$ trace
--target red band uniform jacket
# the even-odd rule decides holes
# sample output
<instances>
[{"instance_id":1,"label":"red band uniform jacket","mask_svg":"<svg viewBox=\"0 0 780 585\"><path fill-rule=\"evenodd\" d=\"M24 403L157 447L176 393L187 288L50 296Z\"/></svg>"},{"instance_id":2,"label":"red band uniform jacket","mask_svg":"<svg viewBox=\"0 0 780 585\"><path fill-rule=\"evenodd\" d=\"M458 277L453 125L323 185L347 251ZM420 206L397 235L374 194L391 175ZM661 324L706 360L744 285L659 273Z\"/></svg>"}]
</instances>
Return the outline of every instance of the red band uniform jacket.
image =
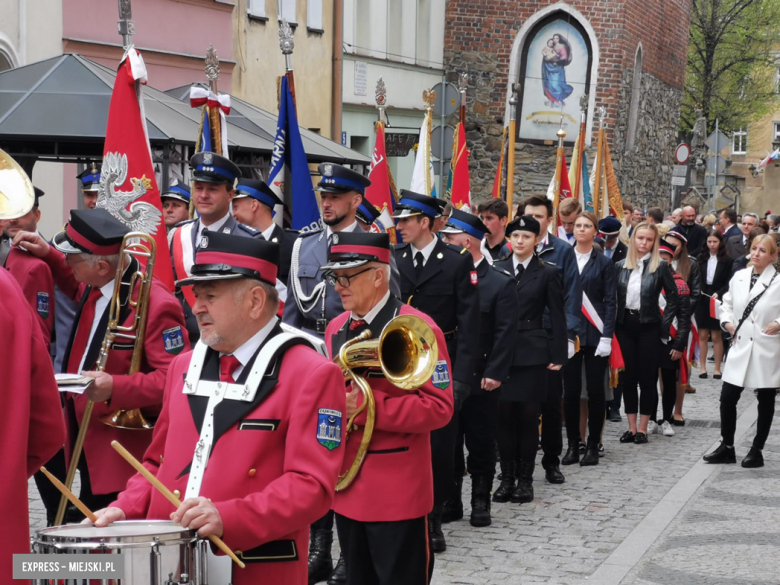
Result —
<instances>
[{"instance_id":1,"label":"red band uniform jacket","mask_svg":"<svg viewBox=\"0 0 780 585\"><path fill-rule=\"evenodd\" d=\"M267 371L252 403L226 399L216 407L214 414L214 442L198 495L212 499L219 512L224 526L223 540L247 565L245 569L233 567L233 585L275 584L306 585L308 577L307 553L309 525L330 509L344 451L341 441L320 441L317 437L323 411L344 413L346 405L343 377L339 368L308 346L294 345ZM191 465L208 404L208 397L183 394L183 387L192 354L188 352L176 358L168 371L163 409L143 464L168 488L185 494ZM121 508L129 519L168 519L174 508L142 475L135 475L113 505ZM219 360L217 351L208 350L200 379L219 381ZM257 353L236 381L240 384L246 381ZM277 323L268 339L283 332Z\"/></svg>"},{"instance_id":2,"label":"red band uniform jacket","mask_svg":"<svg viewBox=\"0 0 780 585\"><path fill-rule=\"evenodd\" d=\"M28 499L28 479L62 447L65 439L64 423L51 361L41 333L37 317L28 304L20 287L10 275L0 269L0 329L10 351L0 352L0 377L3 381L2 394L4 421L0 428L0 462L3 472L3 480L0 489L0 513L4 521L4 529L0 537L0 583L12 583L12 559L14 554L30 554Z\"/></svg>"},{"instance_id":3,"label":"red band uniform jacket","mask_svg":"<svg viewBox=\"0 0 780 585\"><path fill-rule=\"evenodd\" d=\"M51 271L44 261L16 246L12 246L5 263L5 267L17 281L20 286L27 301L36 313L45 344L48 350L54 325L54 283Z\"/></svg>"},{"instance_id":4,"label":"red band uniform jacket","mask_svg":"<svg viewBox=\"0 0 780 585\"><path fill-rule=\"evenodd\" d=\"M359 472L350 486L336 493L333 508L335 512L356 521L367 522L397 521L419 518L431 512L433 505L433 482L431 462L430 432L445 426L453 416L452 370L445 340L440 328L426 315L391 296L371 324L350 331L348 324L350 313L346 312L335 318L328 326L325 337L329 355L335 355L347 340L355 337L368 327L375 339L391 319L399 315L413 315L423 318L434 331L438 346L437 373L417 390L407 391L394 386L384 378L379 369L362 373L372 388L376 404L376 421L369 449ZM359 430L352 430L348 438L342 472L346 472L352 464L361 441L366 418L365 411L354 420Z\"/></svg>"},{"instance_id":5,"label":"red band uniform jacket","mask_svg":"<svg viewBox=\"0 0 780 585\"><path fill-rule=\"evenodd\" d=\"M141 408L145 417L154 419L160 412L167 369L177 354L189 347L182 308L171 292L158 279L153 278L150 294L148 315L141 368L138 373L128 376L133 350L133 345L118 338L110 352L105 371L113 376L113 393L109 403L95 403L85 440L84 453L90 472L91 489L94 494L107 494L122 491L134 470L109 444L116 439L137 458L142 458L153 437L151 430L126 430L108 426L97 420L102 416L116 411ZM92 327L80 319L83 307L92 288L75 280L71 269L60 252L52 248L45 259L51 269L57 286L68 296L79 303L73 329L63 361L63 369L67 369L71 349L78 327ZM94 370L107 327L110 306L107 306L93 337L87 348L82 370ZM129 292L129 285L124 285L120 292L122 304L119 323L129 327L135 316L135 310L126 302ZM80 425L87 402L87 395L70 395L77 419ZM127 271L136 270L137 262L134 258ZM69 435L74 438L79 429L69 428ZM133 300L137 299L138 289L137 285L132 294ZM122 280L129 281L127 276Z\"/></svg>"}]
</instances>

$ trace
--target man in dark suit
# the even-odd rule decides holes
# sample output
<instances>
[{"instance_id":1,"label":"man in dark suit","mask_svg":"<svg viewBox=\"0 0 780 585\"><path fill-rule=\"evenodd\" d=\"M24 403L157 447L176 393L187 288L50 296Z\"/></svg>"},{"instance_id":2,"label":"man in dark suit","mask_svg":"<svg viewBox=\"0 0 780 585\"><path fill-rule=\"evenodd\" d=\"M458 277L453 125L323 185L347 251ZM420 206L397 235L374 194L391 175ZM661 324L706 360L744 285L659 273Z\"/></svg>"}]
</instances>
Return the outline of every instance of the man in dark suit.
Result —
<instances>
[{"instance_id":1,"label":"man in dark suit","mask_svg":"<svg viewBox=\"0 0 780 585\"><path fill-rule=\"evenodd\" d=\"M682 217L677 229L684 233L687 239L688 247L688 254L694 258L698 257L706 243L707 235L707 229L703 226L695 222L696 216L696 211L692 206L687 206L682 209Z\"/></svg>"},{"instance_id":2,"label":"man in dark suit","mask_svg":"<svg viewBox=\"0 0 780 585\"><path fill-rule=\"evenodd\" d=\"M619 236L622 225L619 220L612 216L607 216L600 221L598 226L600 235L604 243L604 253L607 258L611 259L614 264L625 258L627 254L628 247L620 241Z\"/></svg>"},{"instance_id":3,"label":"man in dark suit","mask_svg":"<svg viewBox=\"0 0 780 585\"><path fill-rule=\"evenodd\" d=\"M274 207L283 205L282 201L268 186L264 181L241 178L237 182L232 203L232 209L233 217L240 223L253 228L260 232L263 239L280 245L280 257L278 279L286 285L288 279L291 261L292 249L297 233L291 230L284 230L273 221Z\"/></svg>"},{"instance_id":4,"label":"man in dark suit","mask_svg":"<svg viewBox=\"0 0 780 585\"><path fill-rule=\"evenodd\" d=\"M718 224L722 233L724 242L728 242L729 239L742 234L737 223L737 213L733 208L729 207L722 210L719 215Z\"/></svg>"},{"instance_id":5,"label":"man in dark suit","mask_svg":"<svg viewBox=\"0 0 780 585\"><path fill-rule=\"evenodd\" d=\"M491 525L490 506L490 494L495 468L495 447L500 387L508 376L517 335L518 306L514 280L508 272L494 267L490 258L483 256L482 241L489 230L477 216L454 209L442 233L446 243L461 246L471 254L475 265L480 304L479 349L475 363L475 375L471 385L471 392L459 414L459 426L456 446L454 482L457 488L453 497L445 505L445 521L462 519L463 511L461 493L464 469L468 469L472 479L471 513L470 524L476 527ZM464 462L463 451L464 437L469 459Z\"/></svg>"},{"instance_id":6,"label":"man in dark suit","mask_svg":"<svg viewBox=\"0 0 780 585\"><path fill-rule=\"evenodd\" d=\"M475 375L474 368L476 354L474 342L477 338L479 325L479 308L478 279L472 258L465 250L445 243L434 235L432 231L434 220L440 211L435 198L404 190L396 207L397 228L404 242L394 250L400 276L401 301L429 315L444 333L453 366L453 386L456 414L468 395ZM453 416L449 424L431 434L434 486L434 506L429 525L433 552L446 551L446 543L441 528L443 504L452 491L454 448L457 431L457 417Z\"/></svg>"},{"instance_id":7,"label":"man in dark suit","mask_svg":"<svg viewBox=\"0 0 780 585\"><path fill-rule=\"evenodd\" d=\"M747 247L748 245L750 232L758 225L758 216L753 213L744 213L742 219L742 223L740 227L741 232L733 236L726 240L726 251L730 258L735 261L747 255L748 251Z\"/></svg>"},{"instance_id":8,"label":"man in dark suit","mask_svg":"<svg viewBox=\"0 0 780 585\"><path fill-rule=\"evenodd\" d=\"M540 240L537 246L537 254L542 261L557 268L561 275L564 290L568 345L568 357L573 356L575 351L575 340L579 332L582 297L580 278L575 256L572 246L547 232L553 217L552 202L545 197L531 197L526 199L524 209L518 209L518 214L533 216L540 225ZM542 460L547 482L557 484L564 483L565 479L560 470L560 458L562 451L562 406L563 384L561 371L549 371L547 378L548 385L546 399L542 406L542 430L541 443L544 454ZM544 321L548 334L553 335L549 314L545 312Z\"/></svg>"}]
</instances>

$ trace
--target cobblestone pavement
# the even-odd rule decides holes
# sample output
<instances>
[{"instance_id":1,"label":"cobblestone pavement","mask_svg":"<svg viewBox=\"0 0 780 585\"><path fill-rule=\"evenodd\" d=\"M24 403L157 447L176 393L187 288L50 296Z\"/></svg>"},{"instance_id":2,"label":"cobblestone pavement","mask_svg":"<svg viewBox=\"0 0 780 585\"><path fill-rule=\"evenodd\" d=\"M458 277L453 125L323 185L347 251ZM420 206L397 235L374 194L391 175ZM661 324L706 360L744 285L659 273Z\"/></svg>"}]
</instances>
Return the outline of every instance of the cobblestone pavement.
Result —
<instances>
[{"instance_id":1,"label":"cobblestone pavement","mask_svg":"<svg viewBox=\"0 0 780 585\"><path fill-rule=\"evenodd\" d=\"M684 411L688 424L684 427L675 427L676 436L651 435L649 445L620 444L618 440L628 423L607 422L604 438L606 455L597 467L562 466L567 482L559 486L546 483L539 464L534 479L535 501L529 504L493 504L493 525L487 528L475 529L468 524L470 489L468 477L464 483L465 519L444 526L449 549L436 557L434 584L578 584L582 583L640 585L691 583L705 585L728 584L776 583L780 506L780 469L773 469L773 460L780 460L780 440L774 427L764 454L768 465L760 470L743 470L739 465L716 469L700 488L669 525L663 524L658 540L642 555L655 538L644 538L640 528L663 516L663 502L687 476L719 436L718 402L720 383L711 379L694 381L698 392L686 396ZM632 566L609 572L622 562L612 554L630 541L644 547ZM45 515L34 484L30 482L31 532L45 525ZM738 408L741 416L748 408L755 409L755 398L751 392L745 392ZM742 439L737 452L743 456L749 443Z\"/></svg>"}]
</instances>

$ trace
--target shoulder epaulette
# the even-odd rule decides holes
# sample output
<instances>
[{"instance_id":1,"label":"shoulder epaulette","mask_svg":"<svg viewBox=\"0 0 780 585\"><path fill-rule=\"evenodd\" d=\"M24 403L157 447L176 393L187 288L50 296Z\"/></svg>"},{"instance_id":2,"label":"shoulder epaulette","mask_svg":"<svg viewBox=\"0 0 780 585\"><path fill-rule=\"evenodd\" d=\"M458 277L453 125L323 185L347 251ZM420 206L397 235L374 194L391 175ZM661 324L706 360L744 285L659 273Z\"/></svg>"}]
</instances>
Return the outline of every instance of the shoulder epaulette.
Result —
<instances>
[{"instance_id":1,"label":"shoulder epaulette","mask_svg":"<svg viewBox=\"0 0 780 585\"><path fill-rule=\"evenodd\" d=\"M404 249L409 246L408 242L403 242L405 243L395 244L394 249L396 250L400 250Z\"/></svg>"},{"instance_id":2,"label":"shoulder epaulette","mask_svg":"<svg viewBox=\"0 0 780 585\"><path fill-rule=\"evenodd\" d=\"M303 238L322 233L322 229L318 229L316 230L312 230L304 232L298 232L298 236L302 238Z\"/></svg>"},{"instance_id":3,"label":"shoulder epaulette","mask_svg":"<svg viewBox=\"0 0 780 585\"><path fill-rule=\"evenodd\" d=\"M296 236L300 234L301 233L297 230L296 230L289 228L284 228L284 232L296 235Z\"/></svg>"},{"instance_id":4,"label":"shoulder epaulette","mask_svg":"<svg viewBox=\"0 0 780 585\"><path fill-rule=\"evenodd\" d=\"M467 252L467 250L455 244L446 243L445 241L445 247L459 254L463 254Z\"/></svg>"},{"instance_id":5,"label":"shoulder epaulette","mask_svg":"<svg viewBox=\"0 0 780 585\"><path fill-rule=\"evenodd\" d=\"M490 264L491 268L492 268L499 273L507 276L511 278L512 278L512 274L502 268L497 267L495 264Z\"/></svg>"},{"instance_id":6,"label":"shoulder epaulette","mask_svg":"<svg viewBox=\"0 0 780 585\"><path fill-rule=\"evenodd\" d=\"M186 225L186 224L195 222L199 218L193 218L191 219L185 220L177 223L173 226L176 228Z\"/></svg>"},{"instance_id":7,"label":"shoulder epaulette","mask_svg":"<svg viewBox=\"0 0 780 585\"><path fill-rule=\"evenodd\" d=\"M260 231L255 228L246 225L239 222L237 222L237 226L247 232L253 235L260 233Z\"/></svg>"}]
</instances>

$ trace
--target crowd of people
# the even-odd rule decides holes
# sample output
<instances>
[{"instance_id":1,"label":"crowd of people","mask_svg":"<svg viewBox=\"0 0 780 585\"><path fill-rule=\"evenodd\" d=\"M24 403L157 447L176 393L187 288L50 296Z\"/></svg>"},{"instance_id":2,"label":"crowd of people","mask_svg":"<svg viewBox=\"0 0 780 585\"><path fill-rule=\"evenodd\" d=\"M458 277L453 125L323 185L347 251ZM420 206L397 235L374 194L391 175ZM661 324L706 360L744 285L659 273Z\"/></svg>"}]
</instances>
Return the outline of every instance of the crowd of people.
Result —
<instances>
[{"instance_id":1,"label":"crowd of people","mask_svg":"<svg viewBox=\"0 0 780 585\"><path fill-rule=\"evenodd\" d=\"M619 442L644 446L655 433L670 437L684 424L684 398L692 391L698 343L698 378L708 378L708 342L713 344L713 377L721 380L722 445L704 458L710 463L735 462L736 405L744 388L757 390L759 415L756 439L742 466L761 467L780 377L772 362L780 347L777 216L737 215L731 207L703 217L690 206L668 213L624 204L625 218L599 218L570 198L556 210L545 196L526 197L512 210L499 198L459 211L444 200L402 190L394 214L398 246L377 222L380 212L363 196L371 181L351 169L326 162L319 167L322 229L296 235L272 221L279 197L262 181L241 178L240 169L227 158L204 151L191 159L192 187L174 182L161 194L176 288L172 293L155 279L148 300L148 322L140 364L130 371L134 344L116 343L103 367L95 371L114 298L118 298L120 324L134 322L140 282L126 278L140 267L121 247L129 228L96 204L100 169L94 165L81 174L85 209L73 210L63 231L47 242L37 231L40 191L27 214L5 218L0 260L15 280L38 332L33 343L49 347L56 370L93 379L84 394L63 393L43 431L53 448L28 455L30 474L43 464L64 480L73 438L82 425L89 425L80 462L81 501L98 515L98 527L131 518L169 518L206 536L221 536L249 568L234 572L233 583L429 583L436 552L447 550L443 524L463 519L463 476L472 475L470 525L479 528L491 525L491 505L533 502L537 452L546 482L564 484L566 465L597 466L604 460L604 420L628 423ZM371 402L354 381L345 390L342 349L362 336L377 338L389 323L400 316L421 320L430 332L422 346L437 349L432 375L408 392L375 363L356 367L374 390ZM110 448L118 440L184 502L176 510ZM128 430L100 422L113 411L135 409L154 422L154 430ZM44 478L37 478L49 524L54 524L60 497ZM335 489L357 457L362 464L350 485ZM68 506L64 521L81 521L80 511ZM333 562L334 526L342 556ZM392 369L403 368L398 356L386 356ZM18 529L11 548L24 549Z\"/></svg>"}]
</instances>

